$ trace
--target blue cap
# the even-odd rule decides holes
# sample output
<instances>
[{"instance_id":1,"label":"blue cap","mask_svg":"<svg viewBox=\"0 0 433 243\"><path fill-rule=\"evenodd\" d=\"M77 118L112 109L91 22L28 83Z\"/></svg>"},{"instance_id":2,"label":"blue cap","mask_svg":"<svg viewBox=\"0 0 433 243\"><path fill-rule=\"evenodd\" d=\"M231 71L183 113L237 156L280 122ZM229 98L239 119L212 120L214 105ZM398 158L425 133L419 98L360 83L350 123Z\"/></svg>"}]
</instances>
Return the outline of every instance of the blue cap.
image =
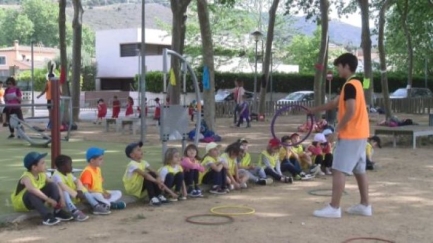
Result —
<instances>
[{"instance_id":1,"label":"blue cap","mask_svg":"<svg viewBox=\"0 0 433 243\"><path fill-rule=\"evenodd\" d=\"M30 170L32 166L36 164L43 158L47 156L47 153L30 152L25 156L23 161L24 163L24 167L29 170Z\"/></svg>"},{"instance_id":2,"label":"blue cap","mask_svg":"<svg viewBox=\"0 0 433 243\"><path fill-rule=\"evenodd\" d=\"M125 153L128 158L130 158L130 155L135 148L138 147L142 147L143 145L144 144L140 141L138 142L132 143L127 145L125 149Z\"/></svg>"},{"instance_id":3,"label":"blue cap","mask_svg":"<svg viewBox=\"0 0 433 243\"><path fill-rule=\"evenodd\" d=\"M104 150L100 148L94 147L92 147L88 149L86 153L86 158L87 162L90 162L90 160L101 156L104 155L105 150Z\"/></svg>"}]
</instances>

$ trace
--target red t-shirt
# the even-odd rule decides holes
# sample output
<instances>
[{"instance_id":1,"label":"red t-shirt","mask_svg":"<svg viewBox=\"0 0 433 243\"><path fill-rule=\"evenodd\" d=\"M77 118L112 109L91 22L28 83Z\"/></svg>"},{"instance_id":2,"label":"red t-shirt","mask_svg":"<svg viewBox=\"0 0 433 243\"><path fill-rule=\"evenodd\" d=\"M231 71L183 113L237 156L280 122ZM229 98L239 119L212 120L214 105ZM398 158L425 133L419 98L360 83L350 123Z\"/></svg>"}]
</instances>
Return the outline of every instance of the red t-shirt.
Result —
<instances>
[{"instance_id":1,"label":"red t-shirt","mask_svg":"<svg viewBox=\"0 0 433 243\"><path fill-rule=\"evenodd\" d=\"M128 103L126 109L125 116L133 115L133 105L130 103Z\"/></svg>"},{"instance_id":2,"label":"red t-shirt","mask_svg":"<svg viewBox=\"0 0 433 243\"><path fill-rule=\"evenodd\" d=\"M98 118L102 118L106 116L107 112L107 107L105 103L100 103L102 104L98 104Z\"/></svg>"}]
</instances>

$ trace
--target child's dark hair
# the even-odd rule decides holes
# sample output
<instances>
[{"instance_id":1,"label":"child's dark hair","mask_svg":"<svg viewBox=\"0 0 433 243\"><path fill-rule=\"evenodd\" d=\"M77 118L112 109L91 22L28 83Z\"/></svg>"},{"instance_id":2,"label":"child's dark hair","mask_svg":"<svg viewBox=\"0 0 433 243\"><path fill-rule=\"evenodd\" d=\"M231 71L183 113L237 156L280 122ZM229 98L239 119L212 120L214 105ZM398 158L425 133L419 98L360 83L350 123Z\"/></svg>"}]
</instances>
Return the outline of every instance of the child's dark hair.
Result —
<instances>
[{"instance_id":1,"label":"child's dark hair","mask_svg":"<svg viewBox=\"0 0 433 243\"><path fill-rule=\"evenodd\" d=\"M56 157L54 162L55 162L56 169L57 168L64 166L67 162L72 162L72 158L70 156L64 155L60 155Z\"/></svg>"},{"instance_id":2,"label":"child's dark hair","mask_svg":"<svg viewBox=\"0 0 433 243\"><path fill-rule=\"evenodd\" d=\"M226 150L225 151L230 157L230 155L234 155L238 156L241 152L241 144L239 142L235 142L227 146Z\"/></svg>"},{"instance_id":3,"label":"child's dark hair","mask_svg":"<svg viewBox=\"0 0 433 243\"><path fill-rule=\"evenodd\" d=\"M114 95L113 98L116 99L118 98L117 95Z\"/></svg>"},{"instance_id":4,"label":"child's dark hair","mask_svg":"<svg viewBox=\"0 0 433 243\"><path fill-rule=\"evenodd\" d=\"M286 142L291 140L291 137L286 135L282 137L281 140L282 143L286 143Z\"/></svg>"},{"instance_id":5,"label":"child's dark hair","mask_svg":"<svg viewBox=\"0 0 433 243\"><path fill-rule=\"evenodd\" d=\"M97 103L101 102L105 102L104 101L101 97L97 102Z\"/></svg>"},{"instance_id":6,"label":"child's dark hair","mask_svg":"<svg viewBox=\"0 0 433 243\"><path fill-rule=\"evenodd\" d=\"M15 86L16 85L16 81L15 78L11 77L8 77L6 81L6 84L10 83L11 84Z\"/></svg>"},{"instance_id":7,"label":"child's dark hair","mask_svg":"<svg viewBox=\"0 0 433 243\"><path fill-rule=\"evenodd\" d=\"M134 101L132 97L128 97L128 100L133 106L134 102Z\"/></svg>"},{"instance_id":8,"label":"child's dark hair","mask_svg":"<svg viewBox=\"0 0 433 243\"><path fill-rule=\"evenodd\" d=\"M201 160L199 156L199 151L196 145L194 144L190 144L188 145L187 145L184 151L184 156L187 157L188 157L187 151L192 149L196 151L196 154L195 159L200 160Z\"/></svg>"},{"instance_id":9,"label":"child's dark hair","mask_svg":"<svg viewBox=\"0 0 433 243\"><path fill-rule=\"evenodd\" d=\"M356 71L358 64L358 60L356 56L350 53L344 53L334 60L334 66L338 66L340 63L343 67L344 66L348 65L349 67L350 71L354 73Z\"/></svg>"}]
</instances>

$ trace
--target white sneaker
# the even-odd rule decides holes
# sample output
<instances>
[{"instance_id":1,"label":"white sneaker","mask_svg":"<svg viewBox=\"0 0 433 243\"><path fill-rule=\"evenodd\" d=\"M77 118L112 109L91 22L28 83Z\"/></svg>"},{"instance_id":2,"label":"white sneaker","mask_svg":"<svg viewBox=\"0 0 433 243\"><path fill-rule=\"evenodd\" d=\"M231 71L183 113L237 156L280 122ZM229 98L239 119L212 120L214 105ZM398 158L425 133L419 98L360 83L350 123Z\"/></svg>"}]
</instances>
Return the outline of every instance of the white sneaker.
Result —
<instances>
[{"instance_id":1,"label":"white sneaker","mask_svg":"<svg viewBox=\"0 0 433 243\"><path fill-rule=\"evenodd\" d=\"M346 212L350 214L357 215L368 216L372 216L372 209L371 205L366 206L361 204L357 204L357 205L352 206L347 209Z\"/></svg>"},{"instance_id":2,"label":"white sneaker","mask_svg":"<svg viewBox=\"0 0 433 243\"><path fill-rule=\"evenodd\" d=\"M321 170L320 165L315 165L315 167L311 169L310 168L310 173L313 177L317 176L318 173L322 171Z\"/></svg>"},{"instance_id":3,"label":"white sneaker","mask_svg":"<svg viewBox=\"0 0 433 243\"><path fill-rule=\"evenodd\" d=\"M325 174L328 175L332 175L332 171L328 166L325 170Z\"/></svg>"},{"instance_id":4,"label":"white sneaker","mask_svg":"<svg viewBox=\"0 0 433 243\"><path fill-rule=\"evenodd\" d=\"M247 188L247 184L244 182L245 183L241 183L240 186L242 189L246 189Z\"/></svg>"},{"instance_id":5,"label":"white sneaker","mask_svg":"<svg viewBox=\"0 0 433 243\"><path fill-rule=\"evenodd\" d=\"M324 218L341 218L341 208L336 209L331 206L328 204L327 206L319 210L315 210L313 214L314 216Z\"/></svg>"}]
</instances>

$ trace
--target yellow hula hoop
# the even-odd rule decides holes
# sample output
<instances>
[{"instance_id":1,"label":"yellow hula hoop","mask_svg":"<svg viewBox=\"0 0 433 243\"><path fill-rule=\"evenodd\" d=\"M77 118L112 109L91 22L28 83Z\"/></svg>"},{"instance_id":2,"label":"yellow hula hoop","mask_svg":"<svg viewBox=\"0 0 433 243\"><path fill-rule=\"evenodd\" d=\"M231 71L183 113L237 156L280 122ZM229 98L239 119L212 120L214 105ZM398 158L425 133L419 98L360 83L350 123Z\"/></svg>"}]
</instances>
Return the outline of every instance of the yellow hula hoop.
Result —
<instances>
[{"instance_id":1,"label":"yellow hula hoop","mask_svg":"<svg viewBox=\"0 0 433 243\"><path fill-rule=\"evenodd\" d=\"M225 205L221 206L217 206L210 209L211 213L218 215L236 216L243 215L250 215L255 213L255 209L251 207L239 205ZM218 212L218 210L222 209L226 209L229 208L244 209L249 210L245 212L233 213L228 213Z\"/></svg>"}]
</instances>

